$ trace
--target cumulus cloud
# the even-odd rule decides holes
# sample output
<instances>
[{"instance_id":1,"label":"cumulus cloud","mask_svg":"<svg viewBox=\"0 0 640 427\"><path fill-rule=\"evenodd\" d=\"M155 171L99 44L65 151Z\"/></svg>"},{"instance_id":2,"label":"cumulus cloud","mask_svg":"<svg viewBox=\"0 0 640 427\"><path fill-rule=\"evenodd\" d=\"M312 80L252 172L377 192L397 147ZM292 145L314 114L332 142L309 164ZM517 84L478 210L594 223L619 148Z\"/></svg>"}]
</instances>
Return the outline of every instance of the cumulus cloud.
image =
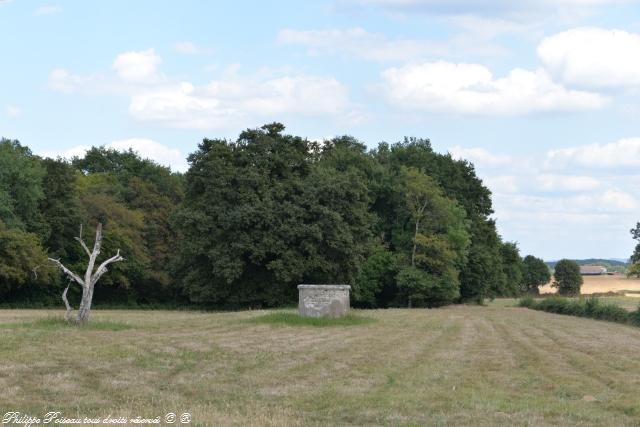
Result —
<instances>
[{"instance_id":1,"label":"cumulus cloud","mask_svg":"<svg viewBox=\"0 0 640 427\"><path fill-rule=\"evenodd\" d=\"M367 115L350 103L347 87L334 78L293 72L288 69L279 70L263 69L251 75L239 75L239 67L235 65L221 71L220 77L206 84L196 85L187 81L175 81L161 73L157 67L163 61L153 48L142 52L126 52L118 55L113 62L114 76L81 76L64 69L54 69L49 76L48 87L52 90L65 93L94 93L127 95L130 100L128 109L131 116L139 121L154 122L164 126L191 129L215 129L245 126L248 121L270 119L282 119L282 115L295 115L311 117L330 116L345 123L356 123L366 119Z\"/></svg>"},{"instance_id":2,"label":"cumulus cloud","mask_svg":"<svg viewBox=\"0 0 640 427\"><path fill-rule=\"evenodd\" d=\"M570 167L598 168L632 168L640 166L640 138L625 138L612 143L602 144L593 144L550 150L546 153L546 163L547 168L562 169Z\"/></svg>"},{"instance_id":3,"label":"cumulus cloud","mask_svg":"<svg viewBox=\"0 0 640 427\"><path fill-rule=\"evenodd\" d=\"M123 152L131 149L136 152L143 158L150 159L161 165L170 167L174 171L185 172L188 168L186 157L180 150L172 148L147 138L131 138L127 139L117 140L105 145L106 148L114 149ZM81 145L62 150L51 150L38 153L45 157L55 158L60 157L68 159L75 157L82 157L92 147L85 145Z\"/></svg>"},{"instance_id":4,"label":"cumulus cloud","mask_svg":"<svg viewBox=\"0 0 640 427\"><path fill-rule=\"evenodd\" d=\"M129 111L134 118L143 121L152 121L171 126L183 128L210 129L236 125L248 116L273 116L285 114L315 116L347 114L349 105L347 89L334 78L305 75L289 75L269 78L229 76L219 80L215 80L202 87L195 87L192 83L184 82L177 85L159 87L132 95Z\"/></svg>"},{"instance_id":5,"label":"cumulus cloud","mask_svg":"<svg viewBox=\"0 0 640 427\"><path fill-rule=\"evenodd\" d=\"M567 83L587 87L615 87L636 86L640 85L640 35L620 30L609 30L598 28L576 28L544 38L537 48L537 53L545 67L555 76Z\"/></svg>"},{"instance_id":6,"label":"cumulus cloud","mask_svg":"<svg viewBox=\"0 0 640 427\"><path fill-rule=\"evenodd\" d=\"M475 164L479 164L490 167L497 166L502 166L510 164L513 160L510 156L501 154L494 154L483 148L478 147L467 148L456 145L448 150L451 155L454 159L461 159L468 160Z\"/></svg>"},{"instance_id":7,"label":"cumulus cloud","mask_svg":"<svg viewBox=\"0 0 640 427\"><path fill-rule=\"evenodd\" d=\"M158 74L157 67L162 61L161 57L152 48L144 51L132 51L119 54L114 61L112 67L120 78L126 82L139 83L156 83L162 79L162 75Z\"/></svg>"},{"instance_id":8,"label":"cumulus cloud","mask_svg":"<svg viewBox=\"0 0 640 427\"><path fill-rule=\"evenodd\" d=\"M119 140L114 141L107 145L108 148L112 148L121 151L126 151L130 149L138 153L141 157L150 159L162 165L169 166L175 171L185 172L188 168L186 157L180 150L168 147L151 139L145 138L131 138L127 139Z\"/></svg>"},{"instance_id":9,"label":"cumulus cloud","mask_svg":"<svg viewBox=\"0 0 640 427\"><path fill-rule=\"evenodd\" d=\"M608 101L605 97L595 93L568 89L552 81L549 75L542 69L531 71L520 69L513 69L506 77L494 78L490 70L481 64L455 63L440 61L417 64L412 64L397 68L390 68L382 72L383 89L389 101L402 108L436 112L484 115L514 115L545 112L592 110L604 107Z\"/></svg>"},{"instance_id":10,"label":"cumulus cloud","mask_svg":"<svg viewBox=\"0 0 640 427\"><path fill-rule=\"evenodd\" d=\"M540 188L544 191L583 191L594 190L600 187L601 184L599 180L593 177L589 176L563 175L553 174L541 174L536 178Z\"/></svg>"}]
</instances>

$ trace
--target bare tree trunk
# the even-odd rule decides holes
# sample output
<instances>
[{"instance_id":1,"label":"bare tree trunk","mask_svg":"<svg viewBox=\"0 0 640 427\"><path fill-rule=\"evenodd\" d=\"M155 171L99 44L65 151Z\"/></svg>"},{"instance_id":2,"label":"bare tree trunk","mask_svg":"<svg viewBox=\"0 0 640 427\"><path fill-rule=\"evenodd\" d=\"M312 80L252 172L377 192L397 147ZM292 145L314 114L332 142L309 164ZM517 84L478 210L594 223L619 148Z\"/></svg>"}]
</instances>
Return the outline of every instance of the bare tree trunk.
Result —
<instances>
[{"instance_id":1,"label":"bare tree trunk","mask_svg":"<svg viewBox=\"0 0 640 427\"><path fill-rule=\"evenodd\" d=\"M65 289L62 294L62 298L66 308L66 310L64 319L68 322L70 320L70 316L72 309L69 303L66 295L68 290L71 283L72 282L70 282Z\"/></svg>"},{"instance_id":2,"label":"bare tree trunk","mask_svg":"<svg viewBox=\"0 0 640 427\"><path fill-rule=\"evenodd\" d=\"M85 252L89 257L87 269L83 278L68 269L58 260L49 258L49 260L57 265L70 280L70 282L74 281L82 286L83 291L80 305L76 319L76 323L83 325L89 321L91 307L94 287L103 274L107 272L107 266L112 263L125 260L118 250L116 255L106 260L94 271L95 266L97 259L100 254L102 237L102 224L98 224L93 250L91 251L82 239L82 225L80 228L80 236L75 238L81 245ZM67 310L64 319L69 320L71 309L66 296L69 286L67 286L62 296L64 302Z\"/></svg>"},{"instance_id":3,"label":"bare tree trunk","mask_svg":"<svg viewBox=\"0 0 640 427\"><path fill-rule=\"evenodd\" d=\"M93 288L89 290L89 289L84 288L83 293L78 312L76 319L76 322L81 325L87 324L89 320L92 301L93 292Z\"/></svg>"}]
</instances>

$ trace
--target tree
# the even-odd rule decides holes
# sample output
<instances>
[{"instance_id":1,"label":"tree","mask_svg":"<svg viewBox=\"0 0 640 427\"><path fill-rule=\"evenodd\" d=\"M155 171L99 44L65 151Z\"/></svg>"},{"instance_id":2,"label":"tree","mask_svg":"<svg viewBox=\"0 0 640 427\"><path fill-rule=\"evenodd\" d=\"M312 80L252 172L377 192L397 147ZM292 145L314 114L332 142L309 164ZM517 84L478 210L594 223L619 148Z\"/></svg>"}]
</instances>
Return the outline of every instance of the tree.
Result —
<instances>
[{"instance_id":1,"label":"tree","mask_svg":"<svg viewBox=\"0 0 640 427\"><path fill-rule=\"evenodd\" d=\"M401 256L391 251L384 247L379 247L368 257L361 267L360 271L352 287L352 297L355 304L359 306L372 308L379 307L387 307L397 303L395 299L398 293L397 282L397 277L401 264Z\"/></svg>"},{"instance_id":2,"label":"tree","mask_svg":"<svg viewBox=\"0 0 640 427\"><path fill-rule=\"evenodd\" d=\"M46 255L36 235L17 229L8 229L4 223L0 219L0 296L4 296L20 287L24 286L32 282L46 283L50 278L49 272L45 269L39 269L46 262Z\"/></svg>"},{"instance_id":3,"label":"tree","mask_svg":"<svg viewBox=\"0 0 640 427\"><path fill-rule=\"evenodd\" d=\"M539 295L539 287L549 282L551 278L551 275L549 269L542 259L535 257L531 255L527 255L523 260L523 264L522 287L524 292L535 295Z\"/></svg>"},{"instance_id":4,"label":"tree","mask_svg":"<svg viewBox=\"0 0 640 427\"><path fill-rule=\"evenodd\" d=\"M363 148L353 144L330 144L321 151L317 144L296 136L284 135L282 124L275 123L242 132L235 142L205 139L189 158L190 168L186 175L185 203L176 215L174 224L179 234L178 258L173 266L191 302L219 306L275 306L295 301L297 284L305 282L316 283L352 283L371 246L371 231L374 217L369 213L370 201L366 175L359 166L358 156L364 156Z\"/></svg>"},{"instance_id":5,"label":"tree","mask_svg":"<svg viewBox=\"0 0 640 427\"><path fill-rule=\"evenodd\" d=\"M415 168L402 168L400 176L403 182L407 208L411 222L411 238L410 266L400 271L398 278L398 288L406 297L409 306L416 304L430 307L448 304L459 296L458 268L465 263L469 239L468 226L464 210L454 201L443 196L442 191L432 179Z\"/></svg>"},{"instance_id":6,"label":"tree","mask_svg":"<svg viewBox=\"0 0 640 427\"><path fill-rule=\"evenodd\" d=\"M79 325L85 325L89 320L91 307L95 285L103 275L107 272L107 268L110 264L124 260L119 251L112 257L104 261L95 269L96 263L101 251L102 241L102 225L100 222L96 229L96 235L93 248L91 251L82 238L82 226L79 235L76 239L89 258L84 278L81 277L64 266L59 259L48 258L69 278L70 282L75 282L82 287L82 297L76 320ZM70 284L63 291L62 298L66 307L65 321L69 319L71 308L67 298L67 294Z\"/></svg>"},{"instance_id":7,"label":"tree","mask_svg":"<svg viewBox=\"0 0 640 427\"><path fill-rule=\"evenodd\" d=\"M42 237L46 236L47 232L42 216L38 208L40 200L44 197L41 183L45 172L40 163L40 159L32 154L28 148L23 146L17 141L0 139L0 218L8 228L19 228L26 231L35 233Z\"/></svg>"},{"instance_id":8,"label":"tree","mask_svg":"<svg viewBox=\"0 0 640 427\"><path fill-rule=\"evenodd\" d=\"M518 296L521 292L521 286L523 278L523 261L519 253L519 250L515 242L502 242L500 248L501 263L505 281L503 289L495 289L496 295L513 296Z\"/></svg>"},{"instance_id":9,"label":"tree","mask_svg":"<svg viewBox=\"0 0 640 427\"><path fill-rule=\"evenodd\" d=\"M583 282L583 279L580 273L580 268L577 262L566 259L562 259L555 265L554 282L552 286L557 288L560 295L567 296L575 296L580 294L580 289Z\"/></svg>"},{"instance_id":10,"label":"tree","mask_svg":"<svg viewBox=\"0 0 640 427\"><path fill-rule=\"evenodd\" d=\"M493 220L475 220L471 226L471 241L467 261L461 269L460 278L460 295L461 301L481 304L486 297L495 297L500 295L499 291L504 288L505 279L500 251L501 242Z\"/></svg>"},{"instance_id":11,"label":"tree","mask_svg":"<svg viewBox=\"0 0 640 427\"><path fill-rule=\"evenodd\" d=\"M634 228L630 230L631 235L634 240L638 241L638 242L630 259L630 262L633 264L640 262L640 222L638 222Z\"/></svg>"},{"instance_id":12,"label":"tree","mask_svg":"<svg viewBox=\"0 0 640 427\"><path fill-rule=\"evenodd\" d=\"M630 265L627 272L627 277L631 277L640 278L640 263L637 262Z\"/></svg>"}]
</instances>

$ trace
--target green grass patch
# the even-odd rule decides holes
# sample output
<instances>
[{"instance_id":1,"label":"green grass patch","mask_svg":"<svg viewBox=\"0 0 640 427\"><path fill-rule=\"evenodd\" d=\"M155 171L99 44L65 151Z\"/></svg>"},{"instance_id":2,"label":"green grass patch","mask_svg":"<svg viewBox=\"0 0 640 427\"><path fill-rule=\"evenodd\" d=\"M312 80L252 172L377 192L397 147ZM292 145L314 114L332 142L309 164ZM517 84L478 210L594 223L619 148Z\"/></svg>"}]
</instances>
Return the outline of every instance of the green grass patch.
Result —
<instances>
[{"instance_id":1,"label":"green grass patch","mask_svg":"<svg viewBox=\"0 0 640 427\"><path fill-rule=\"evenodd\" d=\"M0 328L5 329L9 329L24 328L40 330L51 330L68 329L91 330L118 331L130 329L134 327L125 323L106 321L90 321L88 324L80 326L76 324L72 321L68 322L61 318L55 317L47 317L28 322L12 323L7 323L0 325Z\"/></svg>"},{"instance_id":2,"label":"green grass patch","mask_svg":"<svg viewBox=\"0 0 640 427\"><path fill-rule=\"evenodd\" d=\"M354 314L349 314L341 318L320 318L304 317L292 312L273 312L247 320L252 323L295 326L331 327L336 326L350 326L367 324L375 322L375 319Z\"/></svg>"}]
</instances>

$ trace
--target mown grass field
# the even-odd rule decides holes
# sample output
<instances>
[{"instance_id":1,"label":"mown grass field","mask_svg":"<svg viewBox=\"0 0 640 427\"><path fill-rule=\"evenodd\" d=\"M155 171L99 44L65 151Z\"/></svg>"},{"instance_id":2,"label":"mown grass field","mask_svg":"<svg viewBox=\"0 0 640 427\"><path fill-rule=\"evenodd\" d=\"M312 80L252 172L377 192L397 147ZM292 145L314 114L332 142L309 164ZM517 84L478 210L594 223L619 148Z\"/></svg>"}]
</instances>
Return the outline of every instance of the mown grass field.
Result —
<instances>
[{"instance_id":1,"label":"mown grass field","mask_svg":"<svg viewBox=\"0 0 640 427\"><path fill-rule=\"evenodd\" d=\"M358 311L348 322L307 323L287 320L289 316L258 311L215 313L153 311L94 311L94 327L78 329L45 319L63 314L59 311L0 310L0 410L39 415L51 410L61 411L67 416L95 416L154 417L170 412L190 412L193 425L557 425L639 425L640 419L640 328L519 308L456 306L439 309Z\"/></svg>"}]
</instances>

